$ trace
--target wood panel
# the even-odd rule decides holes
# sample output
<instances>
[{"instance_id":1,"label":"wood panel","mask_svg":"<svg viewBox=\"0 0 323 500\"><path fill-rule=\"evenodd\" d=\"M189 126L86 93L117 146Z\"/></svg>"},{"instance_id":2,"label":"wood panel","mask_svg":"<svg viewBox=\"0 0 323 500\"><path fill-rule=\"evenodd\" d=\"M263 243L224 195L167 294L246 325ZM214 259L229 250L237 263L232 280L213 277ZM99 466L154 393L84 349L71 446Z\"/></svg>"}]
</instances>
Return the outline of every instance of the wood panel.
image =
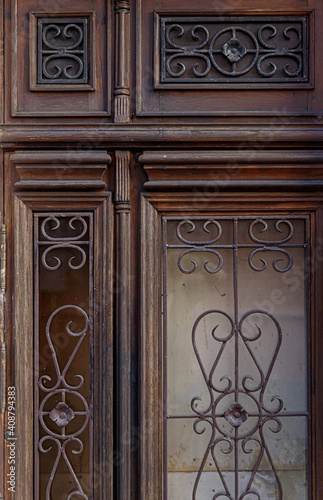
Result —
<instances>
[{"instance_id":1,"label":"wood panel","mask_svg":"<svg viewBox=\"0 0 323 500\"><path fill-rule=\"evenodd\" d=\"M320 114L319 109L323 109L323 104L320 91L321 85L321 73L318 69L321 53L318 48L313 46L314 24L320 23L322 14L319 2L314 0L303 1L299 0L290 1L287 8L282 9L278 1L271 2L270 7L264 2L257 5L256 11L252 2L213 2L211 10L207 4L203 8L197 9L193 1L183 2L177 2L176 7L168 0L161 0L158 4L153 0L138 2L137 15L137 32L139 69L137 73L137 88L143 90L138 94L137 115L149 117L158 116L164 117L205 116L226 116L228 121L233 116L247 117L278 116L287 118L293 116L313 115ZM309 33L308 42L310 67L313 68L314 60L316 65L314 89L304 89L288 90L272 83L265 84L266 90L252 90L252 84L237 84L230 89L225 90L213 84L212 90L205 88L201 89L201 77L198 86L200 90L192 90L182 85L180 90L164 85L159 85L154 76L154 67L160 64L159 54L155 58L153 48L154 41L153 36L154 30L154 10L161 16L188 19L200 16L203 17L212 16L222 22L225 16L252 16L260 13L264 16L277 16L282 18L289 15L307 15L309 20ZM195 34L201 42L202 32ZM310 74L310 81L313 76L312 68ZM184 67L177 66L178 72ZM155 49L160 47L155 42ZM194 63L198 63L195 57Z\"/></svg>"},{"instance_id":2,"label":"wood panel","mask_svg":"<svg viewBox=\"0 0 323 500\"><path fill-rule=\"evenodd\" d=\"M24 498L31 500L33 496L33 422L34 415L33 406L33 365L31 361L33 357L33 225L32 212L22 200L15 196L14 218L15 222L14 261L14 332L15 366L16 408L16 435L17 439L16 454L16 498Z\"/></svg>"},{"instance_id":3,"label":"wood panel","mask_svg":"<svg viewBox=\"0 0 323 500\"><path fill-rule=\"evenodd\" d=\"M57 151L33 151L18 152L10 156L19 176L19 181L15 182L15 187L19 189L41 190L68 190L72 189L81 190L102 189L106 188L106 183L103 178L106 172L107 167L112 161L111 156L104 152L86 152L68 151L70 152L55 150Z\"/></svg>"},{"instance_id":4,"label":"wood panel","mask_svg":"<svg viewBox=\"0 0 323 500\"><path fill-rule=\"evenodd\" d=\"M59 0L45 3L39 0L31 0L27 2L19 0L13 0L7 7L5 27L7 33L11 33L10 43L6 47L7 63L6 72L6 81L12 84L6 88L12 93L6 95L7 114L6 118L9 122L11 117L49 117L53 120L58 117L73 117L109 116L111 107L111 25L110 2L97 2L93 0L84 0L69 2L68 8L65 1ZM46 90L41 86L35 85L34 79L30 80L31 65L37 61L34 52L37 43L34 39L38 36L34 26L35 18L41 16L45 18L52 17L57 19L61 18L86 17L90 22L89 46L89 66L93 69L92 88L82 88L78 91L67 85ZM29 50L33 50L33 56L30 60ZM102 18L107 21L102 23Z\"/></svg>"},{"instance_id":5,"label":"wood panel","mask_svg":"<svg viewBox=\"0 0 323 500\"><path fill-rule=\"evenodd\" d=\"M322 377L319 358L320 332L322 309L320 304L321 288L321 280L320 276L322 239L321 215L323 195L321 191L317 192L315 199L310 202L311 196L296 190L293 194L293 198L278 192L264 192L253 195L249 193L234 195L228 187L228 193L216 194L194 191L194 196L187 193L152 193L142 198L141 219L141 292L142 314L140 324L141 348L141 412L142 436L140 465L141 469L141 498L162 499L162 484L161 480L162 466L161 456L162 450L161 423L158 426L162 398L159 389L161 381L159 344L161 336L161 328L159 324L157 311L161 298L156 263L159 258L160 243L156 245L160 214L177 214L182 217L189 214L220 214L237 213L241 214L270 213L295 213L310 214L313 218L312 230L317 236L312 235L312 242L315 244L313 258L307 257L313 273L318 273L315 283L315 308L312 302L312 318L317 317L313 324L309 315L308 320L312 325L311 341L313 357L313 364L310 351L307 358L311 367L308 384L310 405L313 394L313 414L314 418L312 436L313 451L315 460L311 472L313 480L313 500L320 498L322 488L321 455L321 441L320 432L322 408L319 396L322 385ZM150 442L159 443L159 450L148 448Z\"/></svg>"},{"instance_id":6,"label":"wood panel","mask_svg":"<svg viewBox=\"0 0 323 500\"><path fill-rule=\"evenodd\" d=\"M140 415L141 434L140 457L140 491L142 500L160 500L162 491L160 486L161 472L161 450L159 445L160 413L161 407L159 399L160 370L159 363L159 330L160 312L159 277L160 267L158 229L158 215L156 209L142 196L141 201L141 235L140 250L141 258L140 295L141 305L140 328L140 360L141 372L140 376L141 390L140 402L141 406Z\"/></svg>"}]
</instances>

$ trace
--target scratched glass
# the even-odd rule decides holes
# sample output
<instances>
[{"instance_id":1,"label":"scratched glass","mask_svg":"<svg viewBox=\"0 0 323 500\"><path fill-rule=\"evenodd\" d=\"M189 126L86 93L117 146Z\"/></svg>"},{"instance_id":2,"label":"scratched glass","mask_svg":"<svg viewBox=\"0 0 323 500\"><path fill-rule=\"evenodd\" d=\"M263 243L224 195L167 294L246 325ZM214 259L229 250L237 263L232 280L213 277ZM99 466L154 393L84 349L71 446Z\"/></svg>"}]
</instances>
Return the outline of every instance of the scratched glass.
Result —
<instances>
[{"instance_id":1,"label":"scratched glass","mask_svg":"<svg viewBox=\"0 0 323 500\"><path fill-rule=\"evenodd\" d=\"M310 486L308 470L310 453L309 445L310 407L307 384L310 377L308 357L309 349L309 293L308 270L309 254L308 219L304 216L271 216L192 217L185 219L168 218L164 223L164 294L166 317L164 327L164 500L175 500L182 498L196 500L249 500L286 499L305 500L309 498Z\"/></svg>"}]
</instances>

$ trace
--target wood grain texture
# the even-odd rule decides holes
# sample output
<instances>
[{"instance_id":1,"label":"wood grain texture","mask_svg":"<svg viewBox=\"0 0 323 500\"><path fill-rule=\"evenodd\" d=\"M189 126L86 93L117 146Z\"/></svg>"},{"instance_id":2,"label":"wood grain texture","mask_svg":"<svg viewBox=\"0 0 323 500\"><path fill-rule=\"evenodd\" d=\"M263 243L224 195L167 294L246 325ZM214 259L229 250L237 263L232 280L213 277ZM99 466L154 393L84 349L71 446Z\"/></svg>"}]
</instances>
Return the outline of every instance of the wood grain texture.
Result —
<instances>
[{"instance_id":1,"label":"wood grain texture","mask_svg":"<svg viewBox=\"0 0 323 500\"><path fill-rule=\"evenodd\" d=\"M159 281L160 263L159 254L160 250L158 238L158 215L156 209L142 196L141 201L141 212L140 225L141 229L140 252L140 298L141 304L140 327L140 364L141 368L140 375L141 388L140 405L141 440L140 455L140 500L160 500L161 496L160 478L161 470L161 451L159 437L160 422L159 405L159 392L158 387L161 382L158 364L158 347L160 308L159 303Z\"/></svg>"},{"instance_id":2,"label":"wood grain texture","mask_svg":"<svg viewBox=\"0 0 323 500\"><path fill-rule=\"evenodd\" d=\"M10 158L14 164L20 179L15 184L16 188L44 190L75 189L79 190L104 189L107 185L102 179L108 164L111 164L111 156L104 152L74 152L54 151L31 152L27 151L13 154Z\"/></svg>"},{"instance_id":3,"label":"wood grain texture","mask_svg":"<svg viewBox=\"0 0 323 500\"><path fill-rule=\"evenodd\" d=\"M208 120L213 116L240 117L245 116L247 121L248 117L255 116L262 117L275 115L289 117L313 113L313 103L317 111L323 108L323 104L319 89L322 84L321 76L315 72L313 83L314 88L300 89L295 92L290 89L274 88L274 84L269 84L265 88L254 90L251 84L239 85L237 81L232 84L235 88L225 89L220 86L198 90L172 88L158 87L158 75L161 62L157 52L159 48L158 43L154 43L154 39L159 37L158 31L154 37L154 11L169 18L217 16L219 20L226 16L249 16L265 14L270 16L309 15L309 50L310 68L323 59L313 42L314 23L321 22L322 16L319 0L306 1L298 0L289 0L288 5L283 6L276 0L271 1L270 6L263 0L257 3L256 9L252 0L242 2L222 1L208 2L198 5L192 0L181 0L175 3L170 0L139 0L137 4L137 46L136 61L138 61L137 86L140 90L136 104L136 115L153 121L157 117L167 118L174 117L180 118L205 116ZM196 70L203 72L207 63L201 61ZM183 68L175 65L183 60L179 58L174 63L177 72ZM200 44L204 40L200 31ZM186 44L178 38L179 45ZM198 78L200 87L202 78Z\"/></svg>"},{"instance_id":4,"label":"wood grain texture","mask_svg":"<svg viewBox=\"0 0 323 500\"><path fill-rule=\"evenodd\" d=\"M95 321L94 330L94 407L95 411L94 424L94 441L93 445L95 456L94 484L95 496L98 500L113 500L113 494L113 409L114 405L113 400L113 294L112 286L113 280L112 260L113 250L113 211L110 193L105 200L100 204L94 213L94 314Z\"/></svg>"},{"instance_id":5,"label":"wood grain texture","mask_svg":"<svg viewBox=\"0 0 323 500\"><path fill-rule=\"evenodd\" d=\"M72 125L67 125L60 127L56 125L48 126L37 125L24 127L8 125L0 127L0 140L3 145L19 144L35 144L39 146L56 143L63 145L83 143L87 146L92 148L96 146L122 147L138 149L144 147L152 149L159 147L175 147L180 149L195 148L222 148L229 145L238 149L247 148L259 150L284 146L302 148L311 147L312 143L322 149L323 127L320 123L315 124L311 123L306 126L294 125L279 123L275 125L256 125L252 123L247 126L241 125L221 125L216 127L206 124L175 124L151 125L147 126L135 124L112 126L97 126L89 125L83 128Z\"/></svg>"},{"instance_id":6,"label":"wood grain texture","mask_svg":"<svg viewBox=\"0 0 323 500\"><path fill-rule=\"evenodd\" d=\"M110 2L97 2L93 0L73 0L67 3L61 0L45 3L39 0L10 0L7 5L6 32L11 34L5 47L8 63L6 69L6 82L10 78L11 84L11 103L7 95L6 112L6 117L9 122L13 118L29 118L46 117L51 119L77 117L109 117L111 113L111 67L111 23ZM89 85L81 91L73 89L45 91L41 88L34 87L30 83L30 73L35 68L30 68L29 61L35 60L35 50L31 48L33 56L30 60L30 47L35 47L35 42L31 38L36 33L29 15L30 12L47 15L51 17L82 15L93 18L90 28L92 40L90 44L90 64L94 71ZM107 23L102 23L101 19L106 19Z\"/></svg>"},{"instance_id":7,"label":"wood grain texture","mask_svg":"<svg viewBox=\"0 0 323 500\"><path fill-rule=\"evenodd\" d=\"M16 451L17 455L16 470L16 498L23 498L27 500L33 500L33 377L33 245L33 227L32 212L19 198L15 196L14 205L15 229L14 234L14 332L15 354L15 382L17 398L16 429L17 442Z\"/></svg>"},{"instance_id":8,"label":"wood grain texture","mask_svg":"<svg viewBox=\"0 0 323 500\"><path fill-rule=\"evenodd\" d=\"M205 187L222 190L245 190L259 189L267 187L273 189L297 189L301 187L305 189L321 189L323 185L323 153L319 150L309 151L304 150L300 151L280 150L271 150L257 151L253 150L231 151L220 150L214 151L148 151L138 157L138 161L143 165L149 180L145 184L146 189L193 189Z\"/></svg>"}]
</instances>

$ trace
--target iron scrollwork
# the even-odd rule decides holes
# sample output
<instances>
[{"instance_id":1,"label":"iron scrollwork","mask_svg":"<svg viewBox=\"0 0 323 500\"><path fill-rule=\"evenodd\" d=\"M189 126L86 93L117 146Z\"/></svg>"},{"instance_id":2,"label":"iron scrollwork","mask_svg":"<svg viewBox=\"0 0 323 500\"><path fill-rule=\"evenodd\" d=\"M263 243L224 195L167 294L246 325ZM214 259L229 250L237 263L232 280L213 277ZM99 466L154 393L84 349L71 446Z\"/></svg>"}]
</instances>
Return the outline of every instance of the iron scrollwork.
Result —
<instances>
[{"instance_id":1,"label":"iron scrollwork","mask_svg":"<svg viewBox=\"0 0 323 500\"><path fill-rule=\"evenodd\" d=\"M48 245L42 255L42 264L47 270L56 271L63 264L60 258L54 255L50 254L53 250L61 248L70 248L77 251L80 257L78 264L73 261L78 257L72 256L68 261L68 266L70 269L77 270L82 268L86 262L86 254L81 245L88 244L88 240L82 240L88 230L87 222L81 216L77 215L70 218L67 225L72 229L73 234L67 237L55 237L55 231L61 228L61 219L54 215L50 215L44 219L41 225L41 233L42 239L41 243L47 243ZM75 227L78 221L80 228ZM56 262L55 264L51 263L50 259ZM48 227L50 223L52 227ZM79 234L76 233L79 229Z\"/></svg>"},{"instance_id":2,"label":"iron scrollwork","mask_svg":"<svg viewBox=\"0 0 323 500\"><path fill-rule=\"evenodd\" d=\"M207 402L197 395L190 401L191 415L166 415L166 421L175 418L193 418L193 431L200 436L208 430L208 444L197 471L192 493L192 500L197 500L203 474L213 463L222 487L214 490L210 499L242 500L252 498L260 500L260 495L255 484L256 477L264 461L274 480L277 500L283 500L283 488L268 442L268 434L279 434L283 427L283 418L290 415L284 406L284 402L278 395L269 396L268 388L282 345L284 332L278 320L271 312L261 309L253 309L243 313L239 307L238 266L239 250L243 249L244 253L241 262L245 261L252 271L265 271L268 267L267 260L259 257L261 266L254 262L257 254L275 253L283 255L274 259L272 263L273 270L280 273L287 273L293 266L292 249L305 249L309 243L304 233L302 241L296 234L293 217L272 217L225 216L217 218L194 217L181 220L176 225L176 240L166 244L166 249L178 249L177 265L180 272L188 275L199 268L194 260L192 269L183 268L182 260L185 255L201 251L215 253L221 265L213 272L219 272L224 262L221 250L230 251L229 264L233 266L233 314L217 309L210 309L199 315L192 328L192 347L207 390ZM247 483L243 486L239 480L241 454L252 456L252 463ZM222 469L219 453L233 457L234 487ZM213 360L202 346L202 331L204 341L206 336L218 346ZM221 365L225 351L231 353L233 368L229 373L222 372ZM252 375L243 372L239 360L242 348L247 353ZM259 350L262 341L270 335L270 346L266 351L266 366ZM293 412L293 416L307 417L307 412ZM210 273L206 263L203 268Z\"/></svg>"},{"instance_id":3,"label":"iron scrollwork","mask_svg":"<svg viewBox=\"0 0 323 500\"><path fill-rule=\"evenodd\" d=\"M38 84L84 84L88 83L88 18L40 18L38 21Z\"/></svg>"},{"instance_id":4,"label":"iron scrollwork","mask_svg":"<svg viewBox=\"0 0 323 500\"><path fill-rule=\"evenodd\" d=\"M47 386L52 380L49 375L42 375L38 381L39 390L46 393L41 403L38 411L40 424L45 434L39 441L38 446L41 453L48 453L52 448L52 444L45 448L43 443L55 443L57 446L57 454L53 468L47 485L46 494L46 500L50 500L52 485L59 462L63 459L72 477L77 489L68 495L68 499L78 495L87 500L89 499L85 494L74 470L67 452L67 447L77 446L77 448L70 451L74 454L80 454L83 450L83 442L79 437L89 424L90 413L87 401L80 392L84 382L84 377L81 375L73 375L80 380L74 387L66 381L66 375L89 329L89 318L83 309L74 305L67 305L58 308L53 312L48 320L46 327L46 335L55 368L57 380L53 386ZM67 334L78 339L77 343L63 370L61 370L50 332L53 320L60 312L65 310L74 310L82 317L84 325L80 332L75 333L71 329L72 320L67 324L65 329ZM81 404L82 408L77 410L71 409L66 403L66 399L71 396L74 400L74 405L76 400ZM62 400L49 411L44 409L51 401L55 401L58 396ZM68 429L68 425L74 418L78 419L78 426L69 433ZM46 418L54 422L57 427L57 432L53 431L46 420Z\"/></svg>"},{"instance_id":5,"label":"iron scrollwork","mask_svg":"<svg viewBox=\"0 0 323 500\"><path fill-rule=\"evenodd\" d=\"M277 16L267 17L253 17L249 16L241 17L230 16L218 18L168 18L160 17L161 71L160 83L233 83L237 80L240 82L259 83L273 82L274 83L307 82L308 78L307 57L307 19L299 17L281 18Z\"/></svg>"},{"instance_id":6,"label":"iron scrollwork","mask_svg":"<svg viewBox=\"0 0 323 500\"><path fill-rule=\"evenodd\" d=\"M82 482L82 470L91 470L91 438L92 428L91 417L93 413L91 401L91 380L90 367L83 368L80 362L89 359L91 365L92 319L91 305L92 283L91 279L92 259L92 213L53 213L51 214L35 214L35 226L37 262L36 268L38 279L36 289L40 291L36 296L36 306L39 310L36 318L35 345L40 347L35 348L35 382L37 389L35 399L35 406L38 423L35 428L35 448L39 451L37 456L39 473L42 477L41 491L36 487L35 498L51 499L59 481L65 484L60 486L61 492L67 500L75 498L90 499L89 492ZM64 281L64 285L60 293L46 286L46 278L52 275L60 281ZM84 287L81 292L73 292L76 304L70 303L70 292L78 281L74 279L80 274ZM47 454L48 458L44 469L40 458L41 454ZM53 310L44 320L44 315L48 302ZM63 468L69 475L68 480L61 480ZM71 251L78 253L70 258ZM75 460L77 455L81 468ZM40 360L45 356L45 362ZM51 466L51 471L46 470Z\"/></svg>"},{"instance_id":7,"label":"iron scrollwork","mask_svg":"<svg viewBox=\"0 0 323 500\"><path fill-rule=\"evenodd\" d=\"M180 241L189 247L182 251L178 258L178 266L181 271L186 274L191 274L196 270L198 266L195 260L191 260L192 268L186 269L183 265L182 260L187 255L196 252L201 252L211 254L216 257L216 264L212 267L209 266L210 261L209 260L204 263L204 268L208 273L215 274L222 268L223 263L223 259L220 253L212 247L221 236L222 232L221 226L217 221L210 219L203 224L203 229L204 233L210 233L209 225L213 226L217 232L216 236L209 240L199 241L190 240L184 237L182 233L182 227L185 225L189 227L187 231L188 234L192 233L196 228L195 223L191 220L185 220L179 223L177 229L177 235Z\"/></svg>"}]
</instances>

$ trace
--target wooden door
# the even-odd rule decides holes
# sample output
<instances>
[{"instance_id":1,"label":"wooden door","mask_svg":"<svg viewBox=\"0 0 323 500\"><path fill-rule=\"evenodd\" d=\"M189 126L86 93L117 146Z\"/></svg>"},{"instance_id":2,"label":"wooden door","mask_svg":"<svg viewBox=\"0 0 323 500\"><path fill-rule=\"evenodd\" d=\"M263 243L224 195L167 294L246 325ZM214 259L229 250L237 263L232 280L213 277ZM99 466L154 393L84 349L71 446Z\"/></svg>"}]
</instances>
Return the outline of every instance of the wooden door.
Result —
<instances>
[{"instance_id":1,"label":"wooden door","mask_svg":"<svg viewBox=\"0 0 323 500\"><path fill-rule=\"evenodd\" d=\"M1 128L1 277L0 306L1 396L0 498L8 500L104 499L137 500L319 500L323 497L321 336L323 163L322 144L323 89L322 32L323 9L320 0L271 1L207 0L203 2L160 0L4 0L0 6Z\"/></svg>"}]
</instances>

